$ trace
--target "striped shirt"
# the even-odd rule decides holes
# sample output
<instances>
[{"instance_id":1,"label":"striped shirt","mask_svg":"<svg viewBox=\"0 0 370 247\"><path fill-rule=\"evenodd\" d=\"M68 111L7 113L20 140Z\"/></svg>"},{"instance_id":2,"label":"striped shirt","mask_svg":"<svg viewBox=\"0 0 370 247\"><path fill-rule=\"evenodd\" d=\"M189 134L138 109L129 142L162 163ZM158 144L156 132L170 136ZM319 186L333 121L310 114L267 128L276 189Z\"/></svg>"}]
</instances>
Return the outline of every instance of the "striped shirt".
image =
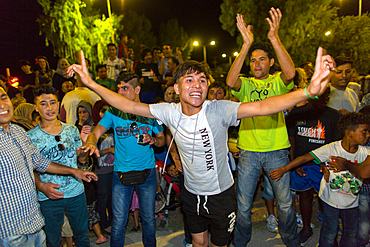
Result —
<instances>
[{"instance_id":1,"label":"striped shirt","mask_svg":"<svg viewBox=\"0 0 370 247\"><path fill-rule=\"evenodd\" d=\"M34 179L33 170L35 169L41 172L45 172L51 161L42 156L36 147L32 144L25 131L20 126L9 124L10 133L0 127L0 240L12 236L30 234L37 232L44 226L44 220L38 203Z\"/></svg>"}]
</instances>

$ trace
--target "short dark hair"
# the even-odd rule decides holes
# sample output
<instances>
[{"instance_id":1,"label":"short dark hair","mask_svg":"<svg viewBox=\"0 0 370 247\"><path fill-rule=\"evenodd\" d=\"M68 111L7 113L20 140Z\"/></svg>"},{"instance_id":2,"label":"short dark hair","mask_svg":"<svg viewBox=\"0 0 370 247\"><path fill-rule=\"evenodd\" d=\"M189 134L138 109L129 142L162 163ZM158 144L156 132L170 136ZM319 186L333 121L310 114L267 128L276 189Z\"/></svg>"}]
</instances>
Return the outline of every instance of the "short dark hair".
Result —
<instances>
[{"instance_id":1,"label":"short dark hair","mask_svg":"<svg viewBox=\"0 0 370 247\"><path fill-rule=\"evenodd\" d=\"M147 48L144 48L141 53L141 58L143 61L147 53L151 53L152 56L152 52L151 49Z\"/></svg>"},{"instance_id":2,"label":"short dark hair","mask_svg":"<svg viewBox=\"0 0 370 247\"><path fill-rule=\"evenodd\" d=\"M208 88L208 92L211 88L220 88L224 91L225 97L227 92L227 87L224 83L216 81L212 83L211 83Z\"/></svg>"},{"instance_id":3,"label":"short dark hair","mask_svg":"<svg viewBox=\"0 0 370 247\"><path fill-rule=\"evenodd\" d=\"M19 61L19 65L22 66L26 66L27 65L31 66L31 63L27 60L22 59L22 60Z\"/></svg>"},{"instance_id":4,"label":"short dark hair","mask_svg":"<svg viewBox=\"0 0 370 247\"><path fill-rule=\"evenodd\" d=\"M161 51L161 48L159 46L155 46L152 48L152 52L153 54L155 50L157 50Z\"/></svg>"},{"instance_id":5,"label":"short dark hair","mask_svg":"<svg viewBox=\"0 0 370 247\"><path fill-rule=\"evenodd\" d=\"M89 67L91 65L91 61L87 58L84 59L88 62Z\"/></svg>"},{"instance_id":6,"label":"short dark hair","mask_svg":"<svg viewBox=\"0 0 370 247\"><path fill-rule=\"evenodd\" d=\"M308 62L304 62L298 67L303 68L305 67L303 66L310 65L312 66L312 63L307 61Z\"/></svg>"},{"instance_id":7,"label":"short dark hair","mask_svg":"<svg viewBox=\"0 0 370 247\"><path fill-rule=\"evenodd\" d=\"M100 71L99 70L99 69L104 68L106 68L106 64L100 64L96 66L96 72Z\"/></svg>"},{"instance_id":8,"label":"short dark hair","mask_svg":"<svg viewBox=\"0 0 370 247\"><path fill-rule=\"evenodd\" d=\"M177 58L173 56L168 57L168 60L171 59L172 59L173 63L176 63L174 64L179 65L179 62Z\"/></svg>"},{"instance_id":9,"label":"short dark hair","mask_svg":"<svg viewBox=\"0 0 370 247\"><path fill-rule=\"evenodd\" d=\"M173 81L174 79L175 83L178 83L181 77L187 74L194 73L198 74L203 73L205 74L207 80L211 79L210 78L210 70L208 64L204 62L200 62L192 60L188 60L178 66L175 71L173 77Z\"/></svg>"},{"instance_id":10,"label":"short dark hair","mask_svg":"<svg viewBox=\"0 0 370 247\"><path fill-rule=\"evenodd\" d=\"M349 57L339 56L335 58L335 60L336 66L340 66L346 64L351 64L351 67L353 63L353 59L352 61Z\"/></svg>"},{"instance_id":11,"label":"short dark hair","mask_svg":"<svg viewBox=\"0 0 370 247\"><path fill-rule=\"evenodd\" d=\"M272 45L266 42L260 42L262 43L257 43L252 45L250 48L248 54L250 58L252 54L255 50L262 50L266 52L268 56L269 59L272 59L273 57L273 50Z\"/></svg>"},{"instance_id":12,"label":"short dark hair","mask_svg":"<svg viewBox=\"0 0 370 247\"><path fill-rule=\"evenodd\" d=\"M43 94L52 94L56 96L57 96L56 89L53 87L47 85L44 85L34 88L33 92L34 96L34 102L35 104L37 100L37 96L38 97Z\"/></svg>"},{"instance_id":13,"label":"short dark hair","mask_svg":"<svg viewBox=\"0 0 370 247\"><path fill-rule=\"evenodd\" d=\"M109 43L108 45L107 43L107 48L109 48L110 46L114 46L117 50L117 46L113 43Z\"/></svg>"},{"instance_id":14,"label":"short dark hair","mask_svg":"<svg viewBox=\"0 0 370 247\"><path fill-rule=\"evenodd\" d=\"M128 83L134 88L138 87L136 86L141 86L139 81L138 78L139 78L138 75L132 72L124 72L120 74L116 81L117 86L118 85L122 83L122 82L127 83ZM138 80L132 80L136 78Z\"/></svg>"},{"instance_id":15,"label":"short dark hair","mask_svg":"<svg viewBox=\"0 0 370 247\"><path fill-rule=\"evenodd\" d=\"M338 131L340 138L343 138L345 135L346 130L350 130L355 131L361 123L362 124L370 124L370 118L364 114L352 112L344 115L339 119L338 124Z\"/></svg>"},{"instance_id":16,"label":"short dark hair","mask_svg":"<svg viewBox=\"0 0 370 247\"><path fill-rule=\"evenodd\" d=\"M164 43L163 42L162 47L165 46L170 46L170 47L172 46L168 43Z\"/></svg>"}]
</instances>

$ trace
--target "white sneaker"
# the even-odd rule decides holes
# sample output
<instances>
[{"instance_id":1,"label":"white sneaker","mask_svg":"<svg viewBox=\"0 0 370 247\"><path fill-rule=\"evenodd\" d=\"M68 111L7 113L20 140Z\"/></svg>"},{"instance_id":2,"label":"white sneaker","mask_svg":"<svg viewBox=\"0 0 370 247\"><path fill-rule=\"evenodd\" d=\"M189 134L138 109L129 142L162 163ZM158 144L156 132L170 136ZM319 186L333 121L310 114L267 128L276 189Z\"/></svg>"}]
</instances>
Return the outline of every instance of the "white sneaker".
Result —
<instances>
[{"instance_id":1,"label":"white sneaker","mask_svg":"<svg viewBox=\"0 0 370 247\"><path fill-rule=\"evenodd\" d=\"M296 213L297 222L297 226L301 228L303 228L303 221L301 215L302 214ZM316 226L312 223L310 223L311 228L314 229Z\"/></svg>"},{"instance_id":2,"label":"white sneaker","mask_svg":"<svg viewBox=\"0 0 370 247\"><path fill-rule=\"evenodd\" d=\"M267 216L266 223L266 228L269 232L276 233L278 232L278 220L275 216L271 214L272 215Z\"/></svg>"}]
</instances>

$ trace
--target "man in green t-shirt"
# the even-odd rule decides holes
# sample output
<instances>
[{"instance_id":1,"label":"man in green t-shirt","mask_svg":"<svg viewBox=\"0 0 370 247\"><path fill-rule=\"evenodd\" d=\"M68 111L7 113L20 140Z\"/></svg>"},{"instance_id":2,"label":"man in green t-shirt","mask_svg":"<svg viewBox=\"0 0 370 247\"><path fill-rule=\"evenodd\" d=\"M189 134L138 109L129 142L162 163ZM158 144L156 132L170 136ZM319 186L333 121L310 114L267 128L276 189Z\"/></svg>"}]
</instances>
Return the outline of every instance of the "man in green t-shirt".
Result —
<instances>
[{"instance_id":1,"label":"man in green t-shirt","mask_svg":"<svg viewBox=\"0 0 370 247\"><path fill-rule=\"evenodd\" d=\"M251 238L251 213L253 198L259 176L262 168L267 175L273 170L289 163L288 152L290 145L288 138L283 111L269 116L254 117L242 119L239 132L239 139L238 146L240 150L238 169L237 198L238 207L234 243L235 247L245 247ZM244 43L238 56L234 62L228 74L226 83L232 88L232 93L242 102L252 102L262 100L266 98L287 93L293 86L292 80L295 74L295 70L293 62L280 40L278 34L278 28L282 15L279 9L271 8L270 13L271 18L267 18L270 28L268 36L282 69L281 73L274 75L269 74L270 68L274 63L273 53L270 43L259 43L253 44L253 34L250 25L246 26L242 15L238 14L237 19L237 26L243 38ZM290 246L298 246L297 224L292 205L292 200L290 192L290 175L288 173L277 182L268 177L271 184L276 198L279 220L279 232L285 245ZM249 78L238 77L248 53L250 57L250 66L253 77Z\"/></svg>"},{"instance_id":2,"label":"man in green t-shirt","mask_svg":"<svg viewBox=\"0 0 370 247\"><path fill-rule=\"evenodd\" d=\"M116 87L116 82L112 79L108 78L107 73L106 65L104 64L100 65L97 65L96 68L97 73L98 77L99 78L95 80L98 84L103 86L113 91L116 91L117 85Z\"/></svg>"}]
</instances>

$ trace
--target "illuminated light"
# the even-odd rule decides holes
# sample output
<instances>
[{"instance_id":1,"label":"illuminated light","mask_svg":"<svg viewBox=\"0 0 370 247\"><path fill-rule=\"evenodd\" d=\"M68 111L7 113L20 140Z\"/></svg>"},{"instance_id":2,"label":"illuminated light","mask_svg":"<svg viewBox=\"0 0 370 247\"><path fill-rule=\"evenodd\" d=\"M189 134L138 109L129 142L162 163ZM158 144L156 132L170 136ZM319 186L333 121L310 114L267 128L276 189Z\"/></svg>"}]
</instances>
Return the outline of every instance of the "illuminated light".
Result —
<instances>
[{"instance_id":1,"label":"illuminated light","mask_svg":"<svg viewBox=\"0 0 370 247\"><path fill-rule=\"evenodd\" d=\"M233 55L236 56L238 55L238 52L234 52Z\"/></svg>"},{"instance_id":2,"label":"illuminated light","mask_svg":"<svg viewBox=\"0 0 370 247\"><path fill-rule=\"evenodd\" d=\"M226 58L227 55L226 54L222 54L222 57L225 58Z\"/></svg>"},{"instance_id":3,"label":"illuminated light","mask_svg":"<svg viewBox=\"0 0 370 247\"><path fill-rule=\"evenodd\" d=\"M10 79L10 83L13 87L18 88L19 84L19 79L17 77L13 77Z\"/></svg>"},{"instance_id":4,"label":"illuminated light","mask_svg":"<svg viewBox=\"0 0 370 247\"><path fill-rule=\"evenodd\" d=\"M215 41L211 41L210 43L211 45L215 45L217 43Z\"/></svg>"},{"instance_id":5,"label":"illuminated light","mask_svg":"<svg viewBox=\"0 0 370 247\"><path fill-rule=\"evenodd\" d=\"M195 46L199 46L199 42L198 41L194 41L193 44Z\"/></svg>"},{"instance_id":6,"label":"illuminated light","mask_svg":"<svg viewBox=\"0 0 370 247\"><path fill-rule=\"evenodd\" d=\"M331 31L328 31L324 34L327 36L331 34Z\"/></svg>"}]
</instances>

